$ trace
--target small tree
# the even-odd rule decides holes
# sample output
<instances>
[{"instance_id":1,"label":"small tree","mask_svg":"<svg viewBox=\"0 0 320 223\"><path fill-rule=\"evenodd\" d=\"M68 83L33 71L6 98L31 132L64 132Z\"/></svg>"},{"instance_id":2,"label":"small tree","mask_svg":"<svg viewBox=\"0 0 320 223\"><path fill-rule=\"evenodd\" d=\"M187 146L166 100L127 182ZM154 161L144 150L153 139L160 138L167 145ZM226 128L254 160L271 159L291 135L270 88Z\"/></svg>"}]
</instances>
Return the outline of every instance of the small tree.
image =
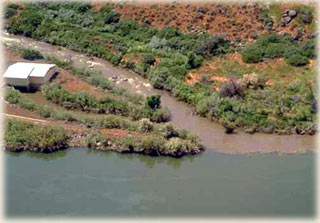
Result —
<instances>
[{"instance_id":1,"label":"small tree","mask_svg":"<svg viewBox=\"0 0 320 223\"><path fill-rule=\"evenodd\" d=\"M151 54L147 54L143 55L142 59L142 63L148 65L153 65L155 62L156 61L154 56Z\"/></svg>"},{"instance_id":2,"label":"small tree","mask_svg":"<svg viewBox=\"0 0 320 223\"><path fill-rule=\"evenodd\" d=\"M238 95L239 96L243 96L244 92L243 86L239 83L238 82L236 79L232 78L228 82L223 84L221 88L220 92L223 97L233 97Z\"/></svg>"},{"instance_id":3,"label":"small tree","mask_svg":"<svg viewBox=\"0 0 320 223\"><path fill-rule=\"evenodd\" d=\"M146 101L147 106L152 109L155 110L155 109L159 109L161 106L161 96L159 95L153 95L151 96L147 96Z\"/></svg>"}]
</instances>

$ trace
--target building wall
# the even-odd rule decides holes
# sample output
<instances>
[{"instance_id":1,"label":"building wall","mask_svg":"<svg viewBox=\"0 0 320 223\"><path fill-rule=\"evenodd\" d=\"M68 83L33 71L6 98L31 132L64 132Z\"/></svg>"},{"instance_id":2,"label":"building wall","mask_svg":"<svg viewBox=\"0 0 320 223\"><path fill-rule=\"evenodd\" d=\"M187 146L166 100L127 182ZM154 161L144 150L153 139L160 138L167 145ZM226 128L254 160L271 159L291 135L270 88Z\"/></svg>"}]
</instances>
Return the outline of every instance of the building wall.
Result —
<instances>
[{"instance_id":1,"label":"building wall","mask_svg":"<svg viewBox=\"0 0 320 223\"><path fill-rule=\"evenodd\" d=\"M5 83L11 86L18 86L27 87L29 84L30 83L28 78L24 79L18 78L4 78Z\"/></svg>"},{"instance_id":2,"label":"building wall","mask_svg":"<svg viewBox=\"0 0 320 223\"><path fill-rule=\"evenodd\" d=\"M42 85L50 81L50 80L56 72L56 67L52 67L46 74L44 77L33 77L29 76L29 77L24 79L18 78L4 78L6 84L11 86L20 87L30 87L33 89L37 89Z\"/></svg>"},{"instance_id":3,"label":"building wall","mask_svg":"<svg viewBox=\"0 0 320 223\"><path fill-rule=\"evenodd\" d=\"M31 85L39 85L47 83L52 77L56 70L54 66L53 68L52 68L48 71L44 77L31 77L30 75L29 80Z\"/></svg>"}]
</instances>

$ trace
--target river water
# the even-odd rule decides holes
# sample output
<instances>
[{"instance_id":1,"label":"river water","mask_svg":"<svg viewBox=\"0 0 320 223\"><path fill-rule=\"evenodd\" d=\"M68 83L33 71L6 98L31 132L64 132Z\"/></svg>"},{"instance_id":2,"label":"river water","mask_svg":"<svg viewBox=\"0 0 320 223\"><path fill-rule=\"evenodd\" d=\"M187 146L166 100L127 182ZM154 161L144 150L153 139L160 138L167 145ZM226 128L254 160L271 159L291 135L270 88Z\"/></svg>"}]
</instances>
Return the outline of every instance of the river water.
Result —
<instances>
[{"instance_id":1,"label":"river water","mask_svg":"<svg viewBox=\"0 0 320 223\"><path fill-rule=\"evenodd\" d=\"M187 217L266 217L271 216L292 217L296 216L311 217L315 214L315 195L314 176L315 156L311 154L297 155L276 155L272 154L258 155L233 155L217 153L209 150L200 155L178 159L166 157L152 157L130 154L126 155L108 152L98 152L83 148L76 148L51 154L18 153L20 154L5 153L6 169L6 216L11 217L154 217L168 216Z\"/></svg>"},{"instance_id":2,"label":"river water","mask_svg":"<svg viewBox=\"0 0 320 223\"><path fill-rule=\"evenodd\" d=\"M162 104L171 110L173 122L180 127L187 129L200 137L207 150L199 155L177 159L166 157L150 157L132 154L127 155L105 152L94 152L86 148L76 148L51 154L13 153L5 153L6 185L5 198L6 216L11 217L81 217L150 217L154 216L199 217L277 217L313 217L315 212L315 154L307 152L315 149L314 136L286 136L259 134L250 135L241 132L226 136L222 127L206 119L193 115L193 108L172 98L168 93L152 89L149 83L142 78L125 70L114 67L108 62L95 58L95 67L108 77L117 76L119 85L143 94L162 94ZM8 44L35 48L45 55L55 56L62 59L71 54L75 67L87 67L90 58L72 51L22 37L7 36L2 39ZM304 154L277 155L270 152L292 153L308 151ZM247 153L272 153L250 155Z\"/></svg>"}]
</instances>

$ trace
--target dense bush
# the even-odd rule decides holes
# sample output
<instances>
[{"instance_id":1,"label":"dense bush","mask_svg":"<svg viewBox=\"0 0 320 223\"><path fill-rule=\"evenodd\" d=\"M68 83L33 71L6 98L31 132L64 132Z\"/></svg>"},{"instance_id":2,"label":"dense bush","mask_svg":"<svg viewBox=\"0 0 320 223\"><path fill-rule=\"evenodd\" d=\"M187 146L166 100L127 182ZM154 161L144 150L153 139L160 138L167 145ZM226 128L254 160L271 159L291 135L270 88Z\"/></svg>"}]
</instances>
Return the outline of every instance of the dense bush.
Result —
<instances>
[{"instance_id":1,"label":"dense bush","mask_svg":"<svg viewBox=\"0 0 320 223\"><path fill-rule=\"evenodd\" d=\"M194 53L190 52L187 54L188 60L187 68L193 69L197 68L201 66L203 62L203 57Z\"/></svg>"},{"instance_id":2,"label":"dense bush","mask_svg":"<svg viewBox=\"0 0 320 223\"><path fill-rule=\"evenodd\" d=\"M306 6L301 8L300 8L298 12L297 19L300 23L308 25L307 24L313 23L312 22L313 18L313 14L311 8L310 8Z\"/></svg>"},{"instance_id":3,"label":"dense bush","mask_svg":"<svg viewBox=\"0 0 320 223\"><path fill-rule=\"evenodd\" d=\"M289 64L293 66L303 66L309 63L309 59L306 57L299 54L294 54L292 55L287 57L286 60L288 63Z\"/></svg>"},{"instance_id":4,"label":"dense bush","mask_svg":"<svg viewBox=\"0 0 320 223\"><path fill-rule=\"evenodd\" d=\"M26 150L37 152L43 152L47 153L55 151L61 149L67 149L68 137L64 129L57 127L41 125L42 124L35 124L31 122L26 121L22 121L11 119L9 119L6 124L5 131L5 146L6 150L18 152Z\"/></svg>"},{"instance_id":5,"label":"dense bush","mask_svg":"<svg viewBox=\"0 0 320 223\"><path fill-rule=\"evenodd\" d=\"M316 45L314 40L309 40L304 43L298 43L294 41L292 37L288 36L289 35L278 36L274 34L270 34L262 37L255 42L246 46L241 52L243 61L249 63L254 63L261 62L265 58L275 58L284 57L289 64L295 66L302 66L307 64L309 60L315 58Z\"/></svg>"},{"instance_id":6,"label":"dense bush","mask_svg":"<svg viewBox=\"0 0 320 223\"><path fill-rule=\"evenodd\" d=\"M230 97L239 96L243 96L244 92L243 86L235 79L231 78L228 82L223 84L221 87L221 88L220 92L223 97Z\"/></svg>"},{"instance_id":7,"label":"dense bush","mask_svg":"<svg viewBox=\"0 0 320 223\"><path fill-rule=\"evenodd\" d=\"M263 58L263 49L258 45L254 44L250 44L245 47L242 52L242 58L244 62L249 63L254 63L261 62Z\"/></svg>"},{"instance_id":8,"label":"dense bush","mask_svg":"<svg viewBox=\"0 0 320 223\"><path fill-rule=\"evenodd\" d=\"M103 17L105 25L106 24L116 23L120 20L120 16L119 13L116 12L112 10L108 7L107 6L103 6L100 10L101 16Z\"/></svg>"},{"instance_id":9,"label":"dense bush","mask_svg":"<svg viewBox=\"0 0 320 223\"><path fill-rule=\"evenodd\" d=\"M16 14L16 9L15 9L8 7L6 9L5 7L4 18L6 19L10 18Z\"/></svg>"},{"instance_id":10,"label":"dense bush","mask_svg":"<svg viewBox=\"0 0 320 223\"><path fill-rule=\"evenodd\" d=\"M159 95L150 95L152 96L147 96L146 100L146 104L149 108L153 109L157 109L161 107L161 96Z\"/></svg>"},{"instance_id":11,"label":"dense bush","mask_svg":"<svg viewBox=\"0 0 320 223\"><path fill-rule=\"evenodd\" d=\"M230 45L229 41L224 38L220 36L213 36L204 40L198 48L196 52L200 55L202 55L208 57L214 56L227 53L230 46Z\"/></svg>"},{"instance_id":12,"label":"dense bush","mask_svg":"<svg viewBox=\"0 0 320 223\"><path fill-rule=\"evenodd\" d=\"M123 138L119 140L115 140L102 135L96 132L94 132L87 137L88 146L94 149L106 151L115 151L121 153L137 153L144 154L152 156L164 156L181 157L184 155L192 154L196 154L202 151L203 147L195 140L191 140L189 139L185 140L180 138L173 138L166 140L165 138L153 135L142 136L128 137Z\"/></svg>"},{"instance_id":13,"label":"dense bush","mask_svg":"<svg viewBox=\"0 0 320 223\"><path fill-rule=\"evenodd\" d=\"M163 122L167 122L170 121L171 113L169 109L167 108L160 108L162 109L158 109L153 112L152 113L150 119L151 121L159 123Z\"/></svg>"},{"instance_id":14,"label":"dense bush","mask_svg":"<svg viewBox=\"0 0 320 223\"><path fill-rule=\"evenodd\" d=\"M146 65L153 65L155 62L155 57L151 54L146 54L144 55L143 55L142 59L142 63Z\"/></svg>"},{"instance_id":15,"label":"dense bush","mask_svg":"<svg viewBox=\"0 0 320 223\"><path fill-rule=\"evenodd\" d=\"M21 96L20 92L10 87L7 91L6 93L5 100L11 104L18 104L20 101Z\"/></svg>"},{"instance_id":16,"label":"dense bush","mask_svg":"<svg viewBox=\"0 0 320 223\"><path fill-rule=\"evenodd\" d=\"M24 59L31 60L43 59L44 58L39 51L29 49L25 49L21 51L22 56Z\"/></svg>"},{"instance_id":17,"label":"dense bush","mask_svg":"<svg viewBox=\"0 0 320 223\"><path fill-rule=\"evenodd\" d=\"M164 89L167 84L167 81L170 75L169 69L165 67L163 68L158 68L154 69L149 73L149 77L153 86L158 89Z\"/></svg>"},{"instance_id":18,"label":"dense bush","mask_svg":"<svg viewBox=\"0 0 320 223\"><path fill-rule=\"evenodd\" d=\"M316 58L316 39L313 39L309 40L304 43L300 46L301 52L302 55L310 59L312 59Z\"/></svg>"}]
</instances>

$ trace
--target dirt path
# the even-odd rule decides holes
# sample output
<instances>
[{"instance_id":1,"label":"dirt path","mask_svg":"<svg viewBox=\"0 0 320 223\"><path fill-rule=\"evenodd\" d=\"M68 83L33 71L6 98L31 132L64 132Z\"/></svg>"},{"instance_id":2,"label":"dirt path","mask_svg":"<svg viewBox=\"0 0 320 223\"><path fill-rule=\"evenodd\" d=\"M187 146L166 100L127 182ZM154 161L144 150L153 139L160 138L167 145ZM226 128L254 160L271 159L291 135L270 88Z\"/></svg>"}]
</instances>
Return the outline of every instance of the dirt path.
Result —
<instances>
[{"instance_id":1,"label":"dirt path","mask_svg":"<svg viewBox=\"0 0 320 223\"><path fill-rule=\"evenodd\" d=\"M39 119L30 118L22 116L13 115L9 114L4 114L5 116L11 118L15 118L23 120L31 121L41 123L48 123L48 121Z\"/></svg>"}]
</instances>

